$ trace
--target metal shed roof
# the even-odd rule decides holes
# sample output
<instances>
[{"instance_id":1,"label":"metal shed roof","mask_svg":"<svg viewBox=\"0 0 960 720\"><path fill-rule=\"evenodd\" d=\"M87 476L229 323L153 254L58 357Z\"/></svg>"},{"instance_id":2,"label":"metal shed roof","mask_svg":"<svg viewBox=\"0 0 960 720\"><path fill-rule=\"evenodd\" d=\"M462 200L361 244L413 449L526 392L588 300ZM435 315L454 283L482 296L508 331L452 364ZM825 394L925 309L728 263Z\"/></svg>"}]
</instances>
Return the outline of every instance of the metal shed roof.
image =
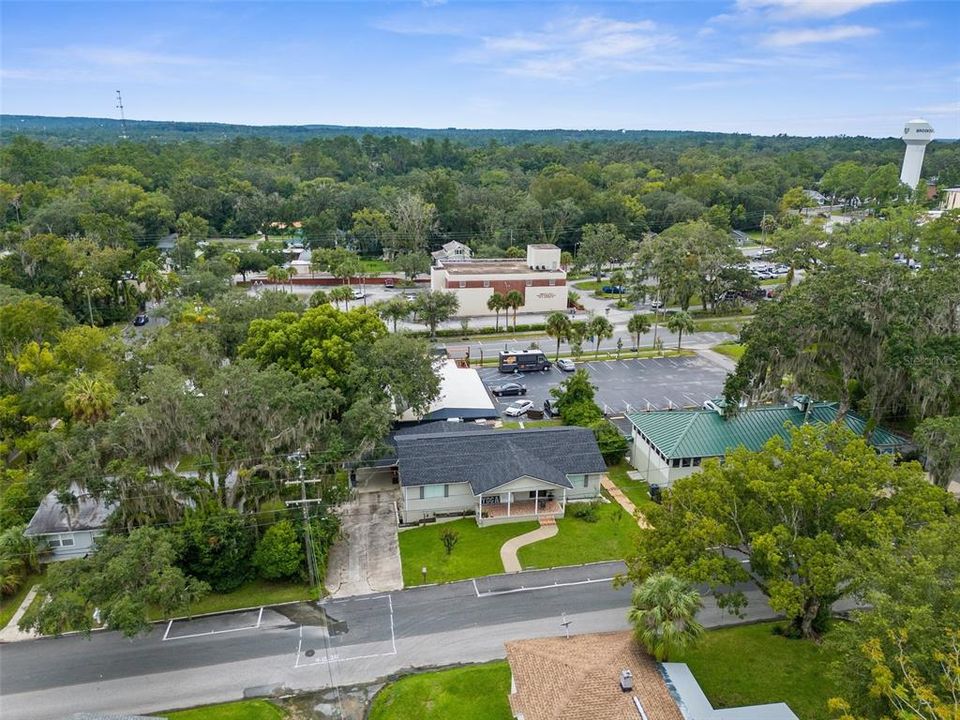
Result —
<instances>
[{"instance_id":1,"label":"metal shed roof","mask_svg":"<svg viewBox=\"0 0 960 720\"><path fill-rule=\"evenodd\" d=\"M834 403L814 403L808 415L794 406L759 407L745 410L731 417L725 417L712 410L655 411L630 414L629 418L634 427L668 458L707 457L723 456L728 451L741 446L755 452L776 435L788 442L790 438L789 425L798 426L809 423L830 423L836 420L838 405ZM877 427L870 433L869 442L879 450L891 452L908 444L905 439L882 427ZM857 435L864 435L867 424L863 417L848 411L844 420L846 426Z\"/></svg>"}]
</instances>

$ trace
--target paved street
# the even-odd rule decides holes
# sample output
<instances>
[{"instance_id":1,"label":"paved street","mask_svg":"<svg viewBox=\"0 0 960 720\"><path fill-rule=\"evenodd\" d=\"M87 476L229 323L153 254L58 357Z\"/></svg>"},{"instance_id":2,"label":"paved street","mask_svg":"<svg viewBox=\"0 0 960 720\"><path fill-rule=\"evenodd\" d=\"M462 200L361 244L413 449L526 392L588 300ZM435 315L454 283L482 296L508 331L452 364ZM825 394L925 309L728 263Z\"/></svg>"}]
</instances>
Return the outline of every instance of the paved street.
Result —
<instances>
[{"instance_id":1,"label":"paved street","mask_svg":"<svg viewBox=\"0 0 960 720\"><path fill-rule=\"evenodd\" d=\"M161 625L146 637L128 640L112 632L94 633L89 640L79 636L44 639L3 645L0 666L0 707L5 720L53 719L81 711L140 713L236 699L281 689L305 690L372 681L403 669L503 658L505 640L560 634L562 618L571 620L570 632L579 633L624 629L629 588L613 589L609 579L624 569L622 563L606 563L549 571L537 571L325 602L318 607L304 603ZM709 627L734 621L708 600L700 618ZM773 615L759 594L752 591L748 619L769 618Z\"/></svg>"},{"instance_id":2,"label":"paved street","mask_svg":"<svg viewBox=\"0 0 960 720\"><path fill-rule=\"evenodd\" d=\"M612 415L643 410L702 406L703 402L721 393L727 372L725 368L698 356L600 361L592 361L586 358L577 366L586 369L597 388L597 403ZM533 400L535 408L541 408L544 400L550 398L550 388L555 387L571 375L554 368L548 371L517 374L501 374L496 368L483 368L478 371L482 380L489 387L516 380L528 388L526 399ZM497 407L503 410L515 401L516 397L493 397Z\"/></svg>"}]
</instances>

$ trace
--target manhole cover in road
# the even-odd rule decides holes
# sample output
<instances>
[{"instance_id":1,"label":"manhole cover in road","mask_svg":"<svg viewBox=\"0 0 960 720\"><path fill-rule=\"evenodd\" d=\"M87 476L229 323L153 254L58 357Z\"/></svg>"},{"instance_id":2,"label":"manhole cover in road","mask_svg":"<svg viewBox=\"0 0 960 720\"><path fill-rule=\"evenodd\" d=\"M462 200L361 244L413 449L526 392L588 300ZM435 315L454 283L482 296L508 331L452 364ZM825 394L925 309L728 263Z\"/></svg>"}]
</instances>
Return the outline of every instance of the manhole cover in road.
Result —
<instances>
[{"instance_id":1,"label":"manhole cover in road","mask_svg":"<svg viewBox=\"0 0 960 720\"><path fill-rule=\"evenodd\" d=\"M308 657L313 657L316 651L312 649L308 649L304 654Z\"/></svg>"}]
</instances>

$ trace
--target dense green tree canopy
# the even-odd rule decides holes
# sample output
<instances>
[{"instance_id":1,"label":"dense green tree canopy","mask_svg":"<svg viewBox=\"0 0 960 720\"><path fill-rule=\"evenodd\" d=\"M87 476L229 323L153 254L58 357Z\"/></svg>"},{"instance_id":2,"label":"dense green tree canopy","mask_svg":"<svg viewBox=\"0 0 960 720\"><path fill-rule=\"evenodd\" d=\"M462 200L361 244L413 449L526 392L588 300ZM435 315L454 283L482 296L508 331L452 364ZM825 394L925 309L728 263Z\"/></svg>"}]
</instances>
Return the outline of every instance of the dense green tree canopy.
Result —
<instances>
[{"instance_id":1,"label":"dense green tree canopy","mask_svg":"<svg viewBox=\"0 0 960 720\"><path fill-rule=\"evenodd\" d=\"M926 483L918 464L896 465L890 456L882 456L840 425L804 427L792 430L789 447L777 436L756 454L741 448L728 453L724 464L708 460L700 473L677 480L664 494L663 504L649 508L648 517L654 528L641 535L635 557L629 561L629 577L637 583L657 571L666 571L693 582L707 584L722 606L736 611L745 605L745 595L735 584L751 581L768 598L772 608L790 618L797 633L809 637L818 633L832 603L847 592L856 576L849 561L861 550L884 547L903 530L938 522L955 502L941 490Z\"/></svg>"}]
</instances>

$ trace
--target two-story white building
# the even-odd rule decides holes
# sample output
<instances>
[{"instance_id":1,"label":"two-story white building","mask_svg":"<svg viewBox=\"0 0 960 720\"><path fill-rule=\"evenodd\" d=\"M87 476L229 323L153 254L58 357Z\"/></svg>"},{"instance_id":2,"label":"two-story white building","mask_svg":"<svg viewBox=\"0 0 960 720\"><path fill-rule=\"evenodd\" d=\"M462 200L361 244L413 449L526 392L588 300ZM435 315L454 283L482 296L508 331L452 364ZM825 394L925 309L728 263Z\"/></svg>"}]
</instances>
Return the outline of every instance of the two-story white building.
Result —
<instances>
[{"instance_id":1,"label":"two-story white building","mask_svg":"<svg viewBox=\"0 0 960 720\"><path fill-rule=\"evenodd\" d=\"M678 479L700 471L703 461L712 458L722 460L729 451L739 447L758 452L773 436L778 436L788 443L790 439L789 427L815 423L828 424L837 421L838 403L817 402L804 395L794 396L791 404L754 407L725 415L722 401L708 402L704 409L690 410L639 412L628 416L633 428L632 437L631 463L648 483L668 488ZM863 435L878 452L903 452L909 444L905 439L879 425L867 432L868 422L852 410L844 415L844 425L858 435Z\"/></svg>"},{"instance_id":2,"label":"two-story white building","mask_svg":"<svg viewBox=\"0 0 960 720\"><path fill-rule=\"evenodd\" d=\"M512 291L518 291L524 300L517 312L542 313L566 310L568 297L567 276L560 264L561 250L553 244L528 245L526 259L469 260L437 260L431 270L431 290L453 292L459 300L458 315L466 317L495 315L486 305L489 299L495 292L505 296Z\"/></svg>"}]
</instances>

